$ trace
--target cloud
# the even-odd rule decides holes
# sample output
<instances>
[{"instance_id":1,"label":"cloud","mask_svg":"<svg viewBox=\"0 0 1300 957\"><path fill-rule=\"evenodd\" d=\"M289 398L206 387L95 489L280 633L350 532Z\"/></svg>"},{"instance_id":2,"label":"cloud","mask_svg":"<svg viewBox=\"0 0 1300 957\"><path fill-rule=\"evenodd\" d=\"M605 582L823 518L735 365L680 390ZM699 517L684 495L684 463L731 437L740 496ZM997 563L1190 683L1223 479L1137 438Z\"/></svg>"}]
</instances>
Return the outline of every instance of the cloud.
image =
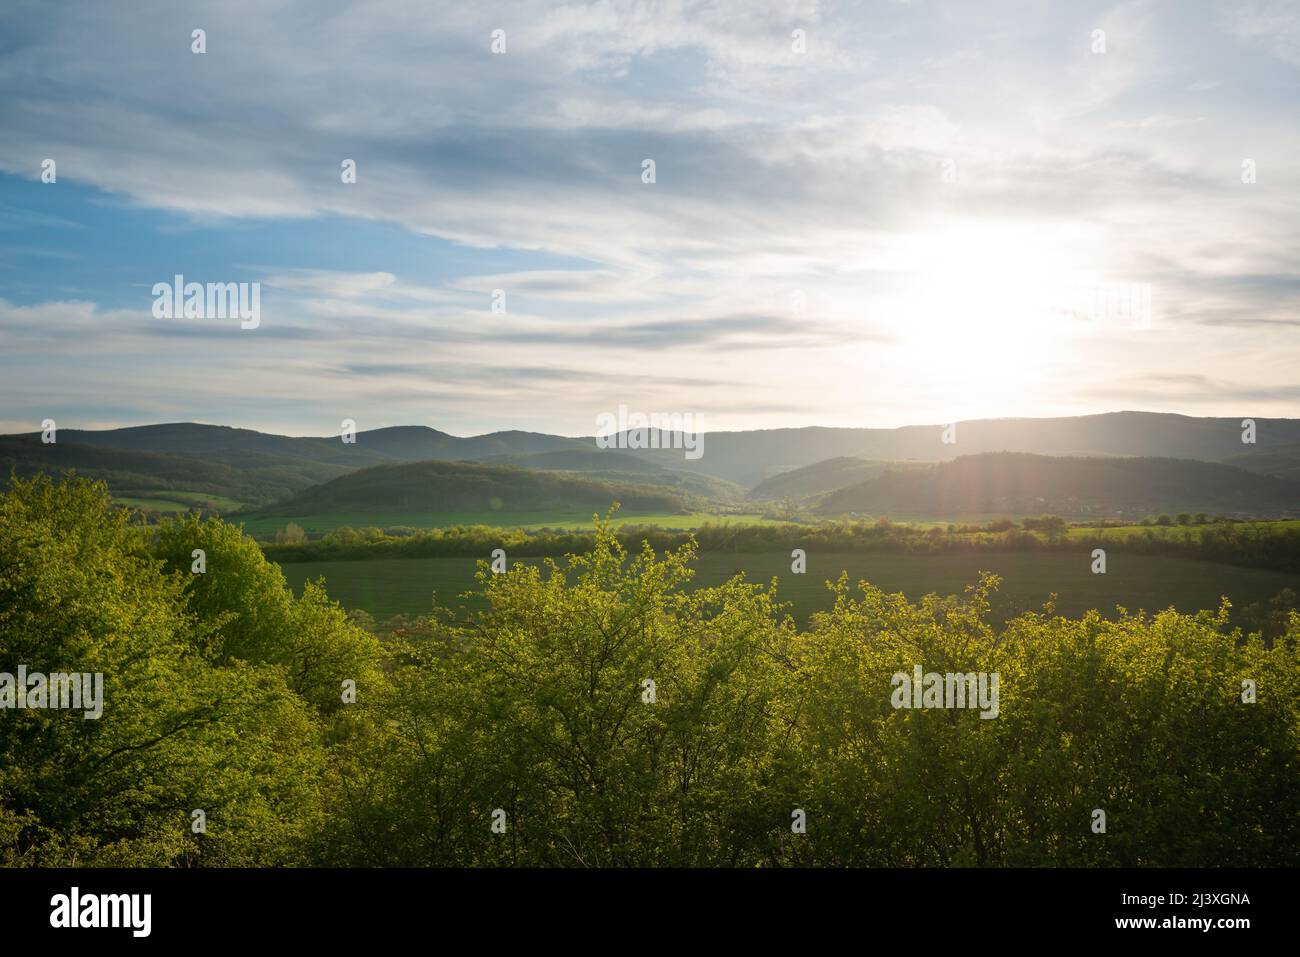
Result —
<instances>
[{"instance_id":1,"label":"cloud","mask_svg":"<svg viewBox=\"0 0 1300 957\"><path fill-rule=\"evenodd\" d=\"M1252 2L1221 3L1221 15L1232 35L1238 39L1249 44L1260 46L1287 63L1300 66L1300 10L1287 0L1252 0Z\"/></svg>"},{"instance_id":2,"label":"cloud","mask_svg":"<svg viewBox=\"0 0 1300 957\"><path fill-rule=\"evenodd\" d=\"M1294 96L1278 98L1300 57L1293 8L1283 3L1196 4L1118 3L1098 12L1059 2L1029 17L1018 3L848 5L797 0L468 4L378 0L359 8L296 0L276 5L82 2L47 10L12 4L1 13L0 169L34 183L43 157L58 158L60 183L96 189L109 203L160 210L206 234L294 223L302 246L212 265L264 285L262 328L251 334L212 322L153 322L147 311L94 301L97 275L75 261L42 302L0 285L0 361L19 400L65 378L88 343L121 374L150 362L183 375L188 404L264 388L287 403L366 401L408 413L426 396L467 429L508 424L515 415L585 422L582 402L610 399L618 381L666 405L715 402L720 382L736 397L725 412L818 409L817 421L899 423L963 403L971 386L921 380L914 325L941 277L995 269L997 282L1035 281L1035 262L1063 263L1088 281L1151 283L1184 371L1224 362L1223 395L1297 348L1280 341L1295 321L1300 260L1300 180ZM443 239L423 272L411 255L353 264L317 259L315 232L345 232L349 223L386 224L405 237ZM21 276L9 240L35 228L88 230L74 210L0 204L1 276ZM1095 401L1094 372L1079 356L1047 387L1018 401ZM139 409L178 404L157 390L178 387L170 372L142 381L97 379L109 394L139 393ZM1115 381L1141 381L1138 357L1115 352ZM501 370L481 397L456 369ZM319 369L352 369L321 390L310 379ZM50 241L22 251L25 257L69 255ZM1221 358L1222 335L1258 336ZM207 54L189 52L194 26L207 30ZM1240 181L1245 157L1258 160L1258 182ZM490 52L492 30L506 30L507 53ZM145 288L158 277L152 264L129 279ZM342 160L356 160L357 183L341 182ZM1106 30L1106 53L1091 50L1092 30ZM495 289L506 291L506 312L490 312ZM656 183L642 182L643 160L656 161ZM805 31L806 53L795 52L791 31Z\"/></svg>"}]
</instances>

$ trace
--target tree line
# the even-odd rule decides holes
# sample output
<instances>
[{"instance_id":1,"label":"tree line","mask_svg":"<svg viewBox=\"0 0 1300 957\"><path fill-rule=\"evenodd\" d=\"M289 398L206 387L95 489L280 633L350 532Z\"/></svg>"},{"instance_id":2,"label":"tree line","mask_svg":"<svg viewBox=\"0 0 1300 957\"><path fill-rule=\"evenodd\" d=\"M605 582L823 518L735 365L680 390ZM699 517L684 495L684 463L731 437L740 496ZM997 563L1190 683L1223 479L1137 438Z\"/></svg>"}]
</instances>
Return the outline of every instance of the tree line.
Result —
<instances>
[{"instance_id":1,"label":"tree line","mask_svg":"<svg viewBox=\"0 0 1300 957\"><path fill-rule=\"evenodd\" d=\"M891 552L917 554L1042 551L1087 551L1099 547L1141 554L1169 555L1247 566L1300 572L1300 526L1286 523L1221 520L1183 525L1156 523L1124 532L1102 523L1072 530L1063 518L1051 515L1025 518L1019 523L1004 518L979 525L962 524L928 527L896 523L889 520L829 522L815 525L739 523L706 524L690 532L624 523L614 533L623 547L634 549L647 540L658 551L676 550L693 543L700 551L750 553L799 548L829 552ZM527 531L478 524L439 529L339 527L311 541L299 526L290 525L262 548L270 559L279 563L389 558L482 557L499 547L518 557L557 557L594 548L597 538L592 532L559 530Z\"/></svg>"}]
</instances>

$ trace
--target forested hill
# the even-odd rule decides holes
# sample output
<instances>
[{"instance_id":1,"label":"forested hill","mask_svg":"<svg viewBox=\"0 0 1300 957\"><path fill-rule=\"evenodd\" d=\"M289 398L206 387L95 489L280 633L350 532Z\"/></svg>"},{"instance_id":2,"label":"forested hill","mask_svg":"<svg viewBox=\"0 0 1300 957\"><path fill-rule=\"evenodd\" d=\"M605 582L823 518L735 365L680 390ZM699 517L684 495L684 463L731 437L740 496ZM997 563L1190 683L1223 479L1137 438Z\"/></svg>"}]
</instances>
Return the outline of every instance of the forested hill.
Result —
<instances>
[{"instance_id":1,"label":"forested hill","mask_svg":"<svg viewBox=\"0 0 1300 957\"><path fill-rule=\"evenodd\" d=\"M436 512L500 510L506 512L548 508L581 507L605 511L615 501L628 511L678 512L686 509L686 501L680 496L652 488L622 483L594 481L557 473L474 463L430 461L366 468L307 489L265 510L261 514L286 516L326 512L382 512L418 510Z\"/></svg>"},{"instance_id":2,"label":"forested hill","mask_svg":"<svg viewBox=\"0 0 1300 957\"><path fill-rule=\"evenodd\" d=\"M776 473L844 456L868 459L937 461L986 452L1019 452L1042 455L1076 456L1161 457L1219 462L1230 457L1294 449L1300 442L1300 420L1254 418L1254 443L1243 443L1243 418L1211 418L1162 413L1128 411L1072 417L983 419L956 422L951 444L943 442L943 424L912 425L893 429L804 427L735 432L709 432L703 438L701 457L687 460L680 449L630 450L633 454L675 467L705 472L751 487ZM1254 458L1239 463L1253 469Z\"/></svg>"},{"instance_id":3,"label":"forested hill","mask_svg":"<svg viewBox=\"0 0 1300 957\"><path fill-rule=\"evenodd\" d=\"M137 494L169 490L184 490L226 496L241 502L271 502L291 492L348 471L344 466L268 458L258 465L232 466L216 456L210 458L126 448L116 448L72 442L61 436L57 443L47 444L32 436L0 436L0 488L6 486L11 473L21 478L42 474L57 476L72 471L84 477L104 481L117 494Z\"/></svg>"},{"instance_id":4,"label":"forested hill","mask_svg":"<svg viewBox=\"0 0 1300 957\"><path fill-rule=\"evenodd\" d=\"M756 501L788 498L797 499L842 488L880 475L885 470L887 463L846 456L841 456L796 469L780 473L763 480L749 491L748 497Z\"/></svg>"},{"instance_id":5,"label":"forested hill","mask_svg":"<svg viewBox=\"0 0 1300 957\"><path fill-rule=\"evenodd\" d=\"M993 513L1022 514L1049 512L1065 515L1140 515L1179 511L1262 517L1300 516L1300 483L1216 463L1160 458L1110 458L1041 456L1016 453L992 453L959 457L953 461L918 469L890 470L876 478L831 493L820 502L817 510L826 516L852 513L950 516Z\"/></svg>"},{"instance_id":6,"label":"forested hill","mask_svg":"<svg viewBox=\"0 0 1300 957\"><path fill-rule=\"evenodd\" d=\"M706 433L693 459L680 448L597 448L594 437L570 437L512 430L462 437L424 426L402 426L359 431L351 443L338 436L294 437L198 423L174 423L95 431L60 427L56 444L43 444L38 433L0 437L0 482L16 467L20 474L57 473L72 467L108 482L115 493L171 488L215 492L248 504L264 504L357 469L404 462L469 461L586 473L592 480L646 482L719 499L739 498L738 485L756 490L755 499L795 497L824 492L869 478L878 466L864 465L856 476L847 460L936 462L964 455L999 452L1073 456L1140 456L1227 462L1251 471L1294 479L1300 475L1300 419L1254 419L1253 443L1243 442L1242 420L1139 412L1120 412L1097 415L1041 419L989 419L958 422L948 444L941 425L919 425L890 429L813 427Z\"/></svg>"}]
</instances>

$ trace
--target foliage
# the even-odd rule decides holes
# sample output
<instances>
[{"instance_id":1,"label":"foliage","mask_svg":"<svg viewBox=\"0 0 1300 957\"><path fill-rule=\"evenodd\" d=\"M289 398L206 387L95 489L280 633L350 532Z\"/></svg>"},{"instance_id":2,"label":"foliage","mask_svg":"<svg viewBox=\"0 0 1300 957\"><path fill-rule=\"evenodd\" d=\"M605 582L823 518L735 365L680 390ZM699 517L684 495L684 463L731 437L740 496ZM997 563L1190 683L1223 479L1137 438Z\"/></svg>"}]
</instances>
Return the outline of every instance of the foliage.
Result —
<instances>
[{"instance_id":1,"label":"foliage","mask_svg":"<svg viewBox=\"0 0 1300 957\"><path fill-rule=\"evenodd\" d=\"M80 481L57 484L39 476L0 497L0 671L103 673L103 717L88 721L80 710L0 710L0 857L5 863L50 865L303 864L326 810L318 781L326 760L329 723L313 702L314 686L292 667L295 657L289 638L314 645L313 674L356 667L352 648L334 665L328 636L342 637L344 614L321 607L321 596L296 603L255 545L224 524L190 519L161 536L172 563L151 555L145 540L110 503L105 487ZM190 575L190 543L208 548L209 574ZM324 620L323 635L295 636L295 624ZM207 834L191 831L191 813L198 808L207 814ZM374 640L353 629L346 644Z\"/></svg>"},{"instance_id":2,"label":"foliage","mask_svg":"<svg viewBox=\"0 0 1300 957\"><path fill-rule=\"evenodd\" d=\"M996 626L989 615L997 578L987 576L961 596L910 602L867 583L834 582L835 606L799 632L768 586L734 579L712 588L689 588L691 543L662 555L650 543L629 550L605 519L580 555L478 575L488 610L465 624L439 612L377 639L314 587L295 601L280 572L235 526L188 517L149 532L129 526L100 484L17 480L0 501L0 670L103 671L106 680L103 718L56 710L0 710L0 858L5 864L542 866L1291 865L1300 851L1300 614L1279 606L1286 623L1272 643L1227 627L1227 611L1063 618L1051 607ZM890 679L918 665L935 672L997 672L1000 713L990 720L971 710L894 708ZM207 834L190 831L191 810L207 810ZM1106 811L1106 834L1091 831L1093 810ZM344 703L339 684L354 680L356 703ZM794 811L806 813L807 833L791 832ZM1243 680L1256 684L1258 701L1242 702ZM207 570L194 573L194 550L203 550Z\"/></svg>"}]
</instances>

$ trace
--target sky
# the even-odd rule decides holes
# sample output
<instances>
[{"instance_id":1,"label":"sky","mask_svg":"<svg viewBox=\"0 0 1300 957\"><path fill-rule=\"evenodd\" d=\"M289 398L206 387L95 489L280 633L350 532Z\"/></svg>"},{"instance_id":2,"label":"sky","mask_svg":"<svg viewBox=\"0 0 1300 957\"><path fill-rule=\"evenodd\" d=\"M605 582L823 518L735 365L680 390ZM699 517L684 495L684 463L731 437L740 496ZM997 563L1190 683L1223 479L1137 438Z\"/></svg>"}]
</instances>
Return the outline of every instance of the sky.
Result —
<instances>
[{"instance_id":1,"label":"sky","mask_svg":"<svg viewBox=\"0 0 1300 957\"><path fill-rule=\"evenodd\" d=\"M1139 2L616 2L148 2L7 2L0 7L0 432L36 431L44 419L83 429L193 420L289 434L336 435L344 418L364 429L421 424L466 436L505 428L589 436L602 413L691 414L705 431L814 425L887 427L985 417L1070 415L1131 409L1229 416L1298 416L1300 400L1300 5L1290 0ZM260 284L257 328L221 316L158 317L153 288L180 273L187 282Z\"/></svg>"}]
</instances>

